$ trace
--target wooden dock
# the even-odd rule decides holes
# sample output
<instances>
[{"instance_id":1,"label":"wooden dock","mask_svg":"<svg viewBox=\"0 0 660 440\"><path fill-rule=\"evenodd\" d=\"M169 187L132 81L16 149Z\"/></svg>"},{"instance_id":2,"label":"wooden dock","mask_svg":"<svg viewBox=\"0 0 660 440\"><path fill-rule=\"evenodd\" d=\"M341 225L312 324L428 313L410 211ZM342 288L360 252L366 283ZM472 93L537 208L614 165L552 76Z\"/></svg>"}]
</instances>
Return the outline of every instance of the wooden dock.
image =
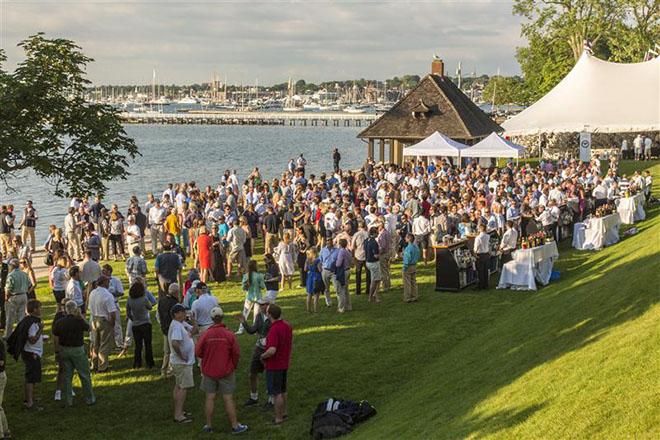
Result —
<instances>
[{"instance_id":1,"label":"wooden dock","mask_svg":"<svg viewBox=\"0 0 660 440\"><path fill-rule=\"evenodd\" d=\"M188 124L221 125L273 125L296 126L342 126L346 127L355 126L367 126L376 119L379 115L368 113L354 114L338 112L215 112L161 113L152 112L142 113L126 112L121 114L122 118L126 123L139 124Z\"/></svg>"}]
</instances>

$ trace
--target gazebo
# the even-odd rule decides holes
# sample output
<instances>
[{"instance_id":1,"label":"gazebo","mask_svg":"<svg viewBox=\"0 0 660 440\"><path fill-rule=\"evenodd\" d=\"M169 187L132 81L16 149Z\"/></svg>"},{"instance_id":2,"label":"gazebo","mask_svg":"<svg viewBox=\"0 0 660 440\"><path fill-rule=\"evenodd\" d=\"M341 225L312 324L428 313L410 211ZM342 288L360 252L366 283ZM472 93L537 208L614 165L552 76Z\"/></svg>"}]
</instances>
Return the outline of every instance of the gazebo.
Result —
<instances>
[{"instance_id":1,"label":"gazebo","mask_svg":"<svg viewBox=\"0 0 660 440\"><path fill-rule=\"evenodd\" d=\"M374 158L375 144L379 146L379 158L382 163L386 161L386 145L389 152L389 163L399 164L403 163L403 148L419 142L437 131L456 141L469 145L476 143L493 132L500 132L504 130L470 100L448 77L444 76L444 62L437 58L432 61L431 73L423 78L414 89L368 127L359 133L357 137L368 142L368 156Z\"/></svg>"}]
</instances>

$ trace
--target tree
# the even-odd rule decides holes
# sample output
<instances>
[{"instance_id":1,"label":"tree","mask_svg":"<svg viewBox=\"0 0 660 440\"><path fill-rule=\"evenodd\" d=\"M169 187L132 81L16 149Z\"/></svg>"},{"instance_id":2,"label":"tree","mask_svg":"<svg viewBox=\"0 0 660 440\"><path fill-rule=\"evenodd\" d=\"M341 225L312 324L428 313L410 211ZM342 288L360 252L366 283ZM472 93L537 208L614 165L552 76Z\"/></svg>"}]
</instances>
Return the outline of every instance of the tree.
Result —
<instances>
[{"instance_id":1,"label":"tree","mask_svg":"<svg viewBox=\"0 0 660 440\"><path fill-rule=\"evenodd\" d=\"M139 153L135 142L126 135L120 120L118 110L106 105L86 103L83 97L85 89L91 83L86 79L85 68L92 59L85 56L74 42L64 39L49 39L40 33L30 37L18 45L25 51L25 58L11 74L3 70L4 54L0 54L0 143L0 178L8 190L13 190L9 181L20 173L29 170L52 185L54 194L60 196L103 194L107 191L106 182L127 178L129 164Z\"/></svg>"},{"instance_id":2,"label":"tree","mask_svg":"<svg viewBox=\"0 0 660 440\"><path fill-rule=\"evenodd\" d=\"M611 26L621 14L621 0L515 0L513 12L529 20L522 25L522 35L528 38L535 36L548 37L568 45L576 62L582 53L585 39L595 45L611 30Z\"/></svg>"},{"instance_id":3,"label":"tree","mask_svg":"<svg viewBox=\"0 0 660 440\"><path fill-rule=\"evenodd\" d=\"M638 62L642 60L647 50L653 48L654 44L660 42L660 0L627 0L622 3L622 19L618 20L612 30L611 35L608 39L612 53L611 59L620 62Z\"/></svg>"},{"instance_id":4,"label":"tree","mask_svg":"<svg viewBox=\"0 0 660 440\"><path fill-rule=\"evenodd\" d=\"M644 54L660 37L660 0L514 0L513 12L525 18L521 32L528 42L527 46L517 50L517 58L524 76L527 95L532 101L541 97L557 84L569 71L582 54L585 39L590 42L594 55L602 59L623 62L641 62Z\"/></svg>"},{"instance_id":5,"label":"tree","mask_svg":"<svg viewBox=\"0 0 660 440\"><path fill-rule=\"evenodd\" d=\"M490 78L483 91L483 99L488 102L496 105L513 104L525 104L526 102L523 80L519 77L514 77L494 76Z\"/></svg>"}]
</instances>

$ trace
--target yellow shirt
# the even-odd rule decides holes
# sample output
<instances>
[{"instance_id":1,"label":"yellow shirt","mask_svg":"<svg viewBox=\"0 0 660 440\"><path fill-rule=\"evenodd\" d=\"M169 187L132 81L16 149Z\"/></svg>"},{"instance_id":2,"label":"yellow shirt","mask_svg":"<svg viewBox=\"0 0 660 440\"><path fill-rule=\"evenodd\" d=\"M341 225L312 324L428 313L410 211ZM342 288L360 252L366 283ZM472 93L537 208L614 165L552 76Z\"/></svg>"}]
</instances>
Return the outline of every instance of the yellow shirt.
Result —
<instances>
[{"instance_id":1,"label":"yellow shirt","mask_svg":"<svg viewBox=\"0 0 660 440\"><path fill-rule=\"evenodd\" d=\"M166 219L165 222L165 230L170 233L175 235L179 235L181 232L181 228L178 217L176 214L169 214Z\"/></svg>"}]
</instances>

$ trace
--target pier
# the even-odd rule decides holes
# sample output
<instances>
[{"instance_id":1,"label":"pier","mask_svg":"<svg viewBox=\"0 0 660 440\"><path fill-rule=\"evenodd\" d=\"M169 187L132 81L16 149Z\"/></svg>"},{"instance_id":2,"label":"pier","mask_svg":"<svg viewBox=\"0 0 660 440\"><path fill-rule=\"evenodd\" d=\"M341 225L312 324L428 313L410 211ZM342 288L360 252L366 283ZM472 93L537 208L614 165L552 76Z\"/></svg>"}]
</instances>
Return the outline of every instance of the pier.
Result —
<instances>
[{"instance_id":1,"label":"pier","mask_svg":"<svg viewBox=\"0 0 660 440\"><path fill-rule=\"evenodd\" d=\"M121 114L122 119L127 123L136 124L191 124L214 125L273 125L296 126L342 126L346 127L355 126L367 126L380 115L369 113L354 114L338 112L249 112L208 112L164 113L149 112L145 113L126 112Z\"/></svg>"}]
</instances>

